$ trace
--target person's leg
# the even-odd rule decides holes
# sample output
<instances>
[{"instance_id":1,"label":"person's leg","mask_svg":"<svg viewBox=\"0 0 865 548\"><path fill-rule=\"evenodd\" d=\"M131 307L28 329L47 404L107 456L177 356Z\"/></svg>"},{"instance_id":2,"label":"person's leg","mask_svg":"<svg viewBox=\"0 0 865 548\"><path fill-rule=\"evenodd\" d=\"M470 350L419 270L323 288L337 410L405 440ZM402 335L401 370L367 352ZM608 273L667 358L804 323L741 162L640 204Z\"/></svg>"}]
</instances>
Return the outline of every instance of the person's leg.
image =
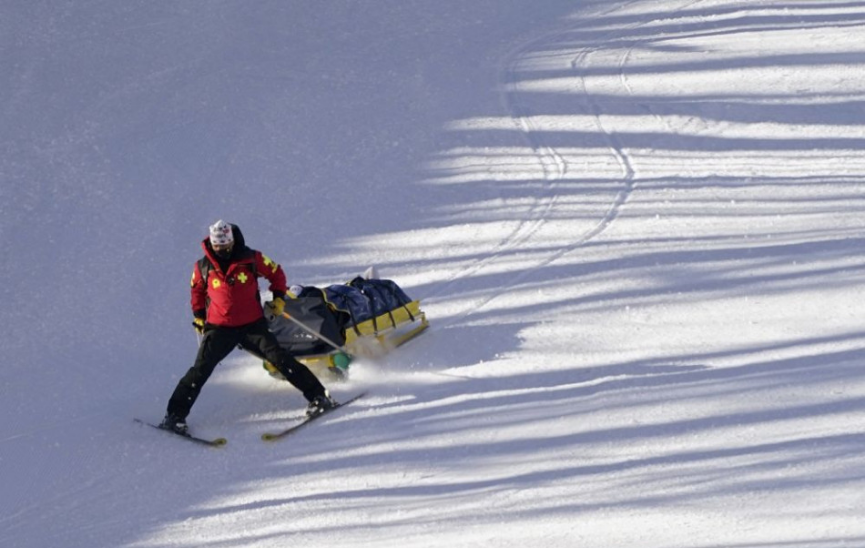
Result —
<instances>
[{"instance_id":1,"label":"person's leg","mask_svg":"<svg viewBox=\"0 0 865 548\"><path fill-rule=\"evenodd\" d=\"M179 382L169 401L166 413L174 418L182 420L186 418L200 393L201 389L213 372L218 363L226 357L237 344L241 336L240 331L236 328L226 328L214 327L205 331L194 364Z\"/></svg>"},{"instance_id":2,"label":"person's leg","mask_svg":"<svg viewBox=\"0 0 865 548\"><path fill-rule=\"evenodd\" d=\"M273 364L292 385L302 392L305 398L309 401L321 396L328 396L325 388L314 374L305 365L298 361L287 351L279 345L274 335L268 330L266 320L261 320L244 328L243 344L256 348L263 354L266 360Z\"/></svg>"}]
</instances>

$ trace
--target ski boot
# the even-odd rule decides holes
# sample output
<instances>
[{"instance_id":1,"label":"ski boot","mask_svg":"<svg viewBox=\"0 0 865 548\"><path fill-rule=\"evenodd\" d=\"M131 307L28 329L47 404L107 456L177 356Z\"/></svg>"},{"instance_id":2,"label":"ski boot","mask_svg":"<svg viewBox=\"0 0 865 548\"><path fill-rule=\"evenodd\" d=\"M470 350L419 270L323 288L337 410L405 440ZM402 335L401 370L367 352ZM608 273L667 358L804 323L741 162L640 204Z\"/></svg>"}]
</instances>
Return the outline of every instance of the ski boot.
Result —
<instances>
[{"instance_id":1,"label":"ski boot","mask_svg":"<svg viewBox=\"0 0 865 548\"><path fill-rule=\"evenodd\" d=\"M331 409L337 405L335 401L326 393L324 395L318 396L309 402L306 412L306 416L310 418L323 413L328 410Z\"/></svg>"},{"instance_id":2,"label":"ski boot","mask_svg":"<svg viewBox=\"0 0 865 548\"><path fill-rule=\"evenodd\" d=\"M181 435L188 435L188 426L185 419L167 413L163 420L158 426L163 429L169 430Z\"/></svg>"}]
</instances>

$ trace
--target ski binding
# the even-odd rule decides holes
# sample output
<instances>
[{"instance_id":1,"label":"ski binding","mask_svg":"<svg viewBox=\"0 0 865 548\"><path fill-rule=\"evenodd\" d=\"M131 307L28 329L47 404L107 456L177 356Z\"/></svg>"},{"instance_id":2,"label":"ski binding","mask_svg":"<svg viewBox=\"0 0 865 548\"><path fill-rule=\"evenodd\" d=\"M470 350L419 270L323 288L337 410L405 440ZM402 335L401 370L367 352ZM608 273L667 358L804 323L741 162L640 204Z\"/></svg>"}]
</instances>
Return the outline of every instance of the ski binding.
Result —
<instances>
[{"instance_id":1,"label":"ski binding","mask_svg":"<svg viewBox=\"0 0 865 548\"><path fill-rule=\"evenodd\" d=\"M278 432L264 433L261 437L263 441L276 441L284 438L291 434L295 433L299 430L318 419L323 417L365 396L368 392L363 392L340 403L338 403L333 407L313 416L304 418L298 423Z\"/></svg>"},{"instance_id":2,"label":"ski binding","mask_svg":"<svg viewBox=\"0 0 865 548\"><path fill-rule=\"evenodd\" d=\"M211 439L202 438L186 433L187 434L182 433L136 418L133 420L137 423L148 426L179 437L195 443L212 447L220 447L227 444L227 439L222 437Z\"/></svg>"}]
</instances>

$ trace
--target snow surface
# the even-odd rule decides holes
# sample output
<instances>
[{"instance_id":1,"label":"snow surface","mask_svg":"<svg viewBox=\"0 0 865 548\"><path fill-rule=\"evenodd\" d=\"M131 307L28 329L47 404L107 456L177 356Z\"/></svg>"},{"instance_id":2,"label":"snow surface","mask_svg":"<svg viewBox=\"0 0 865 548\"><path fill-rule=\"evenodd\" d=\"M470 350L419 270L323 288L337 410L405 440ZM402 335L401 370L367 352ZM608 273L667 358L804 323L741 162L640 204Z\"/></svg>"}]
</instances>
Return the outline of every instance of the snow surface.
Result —
<instances>
[{"instance_id":1,"label":"snow surface","mask_svg":"<svg viewBox=\"0 0 865 548\"><path fill-rule=\"evenodd\" d=\"M6 0L0 7L0 239L3 243L0 392L0 546L7 548L382 546L609 547L865 547L865 343L863 290L865 209L865 2L854 0L476 0L85 2ZM204 448L136 427L131 417L160 418L169 394L194 357L187 282L208 224L220 217L242 225L250 243L283 264L293 284L342 282L372 264L422 302L433 325L427 334L379 361L356 363L351 383L329 386L338 398L371 387L372 395L293 439L265 445L258 436L297 415L305 404L296 390L267 376L253 357L237 352L217 370L189 418L196 433L230 438L224 449Z\"/></svg>"}]
</instances>

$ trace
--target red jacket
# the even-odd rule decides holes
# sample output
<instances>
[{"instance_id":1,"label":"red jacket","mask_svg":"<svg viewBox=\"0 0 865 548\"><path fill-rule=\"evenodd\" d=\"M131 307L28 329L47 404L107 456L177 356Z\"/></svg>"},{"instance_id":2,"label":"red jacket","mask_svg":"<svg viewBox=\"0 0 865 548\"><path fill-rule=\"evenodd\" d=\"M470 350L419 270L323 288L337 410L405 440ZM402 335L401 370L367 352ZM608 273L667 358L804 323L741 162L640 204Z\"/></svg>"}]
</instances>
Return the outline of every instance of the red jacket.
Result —
<instances>
[{"instance_id":1,"label":"red jacket","mask_svg":"<svg viewBox=\"0 0 865 548\"><path fill-rule=\"evenodd\" d=\"M221 268L208 239L201 242L206 256L195 264L191 282L191 302L193 313L198 317L203 317L206 309L206 322L213 325L235 327L251 324L264 316L260 300L257 276L264 277L270 281L269 289L275 296L282 297L286 291L286 277L280 266L258 251L246 247L241 238L239 242L236 230L235 237L235 245L240 247L234 251L225 273ZM202 276L202 264L207 274L207 281Z\"/></svg>"}]
</instances>

